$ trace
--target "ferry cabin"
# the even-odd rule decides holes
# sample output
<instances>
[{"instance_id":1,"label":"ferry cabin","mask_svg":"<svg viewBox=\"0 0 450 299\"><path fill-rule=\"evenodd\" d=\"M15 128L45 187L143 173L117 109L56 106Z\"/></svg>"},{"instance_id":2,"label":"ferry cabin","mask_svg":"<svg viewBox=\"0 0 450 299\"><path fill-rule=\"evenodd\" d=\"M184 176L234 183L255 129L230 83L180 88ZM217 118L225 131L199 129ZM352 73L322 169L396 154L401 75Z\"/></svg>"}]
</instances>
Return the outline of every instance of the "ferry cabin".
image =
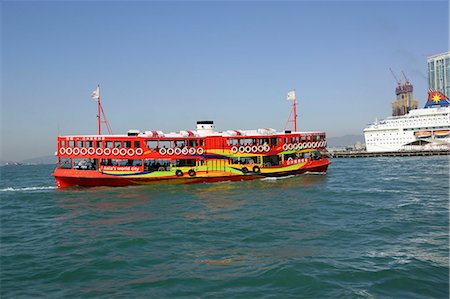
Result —
<instances>
[{"instance_id":1,"label":"ferry cabin","mask_svg":"<svg viewBox=\"0 0 450 299\"><path fill-rule=\"evenodd\" d=\"M227 176L247 174L264 174L268 176L276 176L283 172L292 171L288 166L308 163L312 161L326 160L323 150L326 148L325 133L319 132L289 132L277 133L272 129L262 129L255 131L230 131L214 133L202 137L201 130L164 134L159 131L149 131L141 133L132 129L125 135L59 136L58 141L58 166L54 176L78 176L83 177L83 173L94 172L111 175L126 174L137 176L140 174L153 173L159 177L172 176L180 177L213 176ZM70 170L70 172L60 172L63 170ZM329 165L328 159L324 165Z\"/></svg>"}]
</instances>

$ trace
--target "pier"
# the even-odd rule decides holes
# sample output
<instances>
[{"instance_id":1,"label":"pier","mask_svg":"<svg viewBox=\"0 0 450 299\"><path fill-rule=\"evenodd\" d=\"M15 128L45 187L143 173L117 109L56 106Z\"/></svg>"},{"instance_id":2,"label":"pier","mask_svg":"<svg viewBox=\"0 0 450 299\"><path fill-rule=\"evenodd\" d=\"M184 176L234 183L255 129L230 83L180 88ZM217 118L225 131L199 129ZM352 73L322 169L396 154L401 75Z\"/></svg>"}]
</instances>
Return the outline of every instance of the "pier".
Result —
<instances>
[{"instance_id":1,"label":"pier","mask_svg":"<svg viewBox=\"0 0 450 299\"><path fill-rule=\"evenodd\" d=\"M380 157L394 157L417 156L427 156L446 155L450 155L450 150L422 150L418 151L403 151L381 152L377 152L355 151L341 151L329 152L331 158L357 158Z\"/></svg>"}]
</instances>

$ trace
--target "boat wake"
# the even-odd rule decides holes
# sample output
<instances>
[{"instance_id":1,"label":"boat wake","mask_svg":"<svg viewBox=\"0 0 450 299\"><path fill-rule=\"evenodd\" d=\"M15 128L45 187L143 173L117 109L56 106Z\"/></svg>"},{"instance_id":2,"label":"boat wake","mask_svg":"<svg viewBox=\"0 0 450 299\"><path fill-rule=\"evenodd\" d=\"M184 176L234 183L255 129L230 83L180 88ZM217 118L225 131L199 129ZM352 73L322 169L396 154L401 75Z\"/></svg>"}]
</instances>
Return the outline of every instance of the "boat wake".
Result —
<instances>
[{"instance_id":1,"label":"boat wake","mask_svg":"<svg viewBox=\"0 0 450 299\"><path fill-rule=\"evenodd\" d=\"M290 176L276 177L270 177L262 178L261 181L270 181L268 182L281 180L288 179L296 176L294 175L288 175Z\"/></svg>"},{"instance_id":2,"label":"boat wake","mask_svg":"<svg viewBox=\"0 0 450 299\"><path fill-rule=\"evenodd\" d=\"M52 190L58 188L55 186L43 186L41 187L27 187L19 188L9 187L1 189L0 188L0 192L18 192L35 191L48 190Z\"/></svg>"}]
</instances>

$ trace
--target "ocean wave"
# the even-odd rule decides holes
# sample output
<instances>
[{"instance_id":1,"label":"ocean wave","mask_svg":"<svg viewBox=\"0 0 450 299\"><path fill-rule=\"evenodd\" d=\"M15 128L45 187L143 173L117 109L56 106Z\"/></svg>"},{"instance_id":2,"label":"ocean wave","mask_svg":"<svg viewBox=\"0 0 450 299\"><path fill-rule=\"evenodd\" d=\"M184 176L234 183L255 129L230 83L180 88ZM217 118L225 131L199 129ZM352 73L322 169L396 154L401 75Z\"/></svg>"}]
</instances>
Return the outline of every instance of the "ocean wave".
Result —
<instances>
[{"instance_id":1,"label":"ocean wave","mask_svg":"<svg viewBox=\"0 0 450 299\"><path fill-rule=\"evenodd\" d=\"M27 187L19 188L9 187L1 189L0 188L0 192L16 192L33 191L48 190L52 190L58 188L55 186L42 186L40 187Z\"/></svg>"}]
</instances>

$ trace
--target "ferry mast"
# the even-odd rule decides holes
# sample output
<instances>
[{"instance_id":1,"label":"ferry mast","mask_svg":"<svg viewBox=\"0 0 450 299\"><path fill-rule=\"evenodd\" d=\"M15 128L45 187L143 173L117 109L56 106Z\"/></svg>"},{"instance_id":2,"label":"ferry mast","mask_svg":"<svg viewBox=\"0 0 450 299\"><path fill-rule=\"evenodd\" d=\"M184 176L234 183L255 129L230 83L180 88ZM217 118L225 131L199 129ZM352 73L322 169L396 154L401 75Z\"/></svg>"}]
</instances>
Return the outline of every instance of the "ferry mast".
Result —
<instances>
[{"instance_id":1,"label":"ferry mast","mask_svg":"<svg viewBox=\"0 0 450 299\"><path fill-rule=\"evenodd\" d=\"M285 126L284 130L286 130L288 123L293 123L294 132L298 131L297 130L297 106L296 95L295 90L292 90L288 92L287 96L287 100L291 100L293 101L293 105L288 119Z\"/></svg>"},{"instance_id":2,"label":"ferry mast","mask_svg":"<svg viewBox=\"0 0 450 299\"><path fill-rule=\"evenodd\" d=\"M112 129L106 117L106 115L102 107L100 99L100 85L98 85L96 89L92 92L91 96L93 100L97 102L98 110L97 116L98 126L98 135L101 135L101 123L105 124L108 130L108 132L111 136L113 134ZM104 120L102 120L102 114Z\"/></svg>"}]
</instances>

